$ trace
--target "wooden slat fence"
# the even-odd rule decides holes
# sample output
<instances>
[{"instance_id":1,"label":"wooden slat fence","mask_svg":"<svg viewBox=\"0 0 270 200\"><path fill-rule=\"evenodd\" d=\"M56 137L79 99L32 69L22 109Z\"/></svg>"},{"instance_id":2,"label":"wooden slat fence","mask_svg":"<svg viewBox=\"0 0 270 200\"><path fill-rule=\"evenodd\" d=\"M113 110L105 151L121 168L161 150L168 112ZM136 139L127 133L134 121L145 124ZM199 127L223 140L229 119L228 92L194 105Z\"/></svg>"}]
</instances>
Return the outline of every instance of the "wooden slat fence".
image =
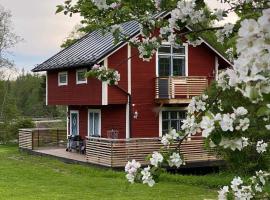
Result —
<instances>
[{"instance_id":1,"label":"wooden slat fence","mask_svg":"<svg viewBox=\"0 0 270 200\"><path fill-rule=\"evenodd\" d=\"M160 138L144 138L134 139L136 138L128 139L110 139L89 137L87 141L86 153L86 157L88 162L109 167L121 167L125 166L128 161L135 159L144 165L146 165L150 162L145 158L154 151L158 151L163 146L160 141ZM196 162L215 161L218 160L211 151L205 150L203 145L203 140L193 140L189 141L185 141L181 146L181 151L187 164ZM175 148L177 144L173 144L172 148Z\"/></svg>"},{"instance_id":2,"label":"wooden slat fence","mask_svg":"<svg viewBox=\"0 0 270 200\"><path fill-rule=\"evenodd\" d=\"M19 148L28 149L32 150L33 149L32 138L32 130L28 129L20 129L19 132Z\"/></svg>"},{"instance_id":3,"label":"wooden slat fence","mask_svg":"<svg viewBox=\"0 0 270 200\"><path fill-rule=\"evenodd\" d=\"M156 78L156 99L167 99L184 98L189 99L193 97L194 96L198 96L202 94L207 87L208 85L208 81L207 77L203 76L187 76L189 77L181 76L175 76L173 77L160 77Z\"/></svg>"},{"instance_id":4,"label":"wooden slat fence","mask_svg":"<svg viewBox=\"0 0 270 200\"><path fill-rule=\"evenodd\" d=\"M34 129L20 129L19 132L19 146L20 148L31 149L33 150L38 148L45 147L64 146L66 146L67 141L67 137L66 130L64 129L58 129L42 128Z\"/></svg>"}]
</instances>

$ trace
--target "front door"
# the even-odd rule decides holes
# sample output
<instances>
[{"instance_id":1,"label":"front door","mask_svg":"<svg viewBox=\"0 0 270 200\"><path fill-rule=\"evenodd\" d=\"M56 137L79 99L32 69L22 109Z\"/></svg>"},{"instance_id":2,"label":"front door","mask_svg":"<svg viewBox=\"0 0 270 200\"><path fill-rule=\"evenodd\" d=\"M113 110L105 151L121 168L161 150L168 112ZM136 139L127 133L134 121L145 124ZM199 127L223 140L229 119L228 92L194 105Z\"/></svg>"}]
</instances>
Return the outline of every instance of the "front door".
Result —
<instances>
[{"instance_id":1,"label":"front door","mask_svg":"<svg viewBox=\"0 0 270 200\"><path fill-rule=\"evenodd\" d=\"M79 135L79 112L77 111L70 111L70 135Z\"/></svg>"}]
</instances>

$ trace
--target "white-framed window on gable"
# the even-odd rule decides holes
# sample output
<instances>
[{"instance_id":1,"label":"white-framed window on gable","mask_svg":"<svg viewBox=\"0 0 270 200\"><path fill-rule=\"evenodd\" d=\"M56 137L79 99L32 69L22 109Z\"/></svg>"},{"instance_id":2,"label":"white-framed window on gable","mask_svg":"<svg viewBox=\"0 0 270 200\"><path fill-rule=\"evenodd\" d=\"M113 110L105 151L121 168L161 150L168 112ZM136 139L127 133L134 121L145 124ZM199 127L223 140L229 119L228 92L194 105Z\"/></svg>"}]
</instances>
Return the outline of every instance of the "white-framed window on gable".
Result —
<instances>
[{"instance_id":1,"label":"white-framed window on gable","mask_svg":"<svg viewBox=\"0 0 270 200\"><path fill-rule=\"evenodd\" d=\"M64 71L66 72L59 72L58 75L58 84L59 86L68 85L68 72Z\"/></svg>"},{"instance_id":2,"label":"white-framed window on gable","mask_svg":"<svg viewBox=\"0 0 270 200\"><path fill-rule=\"evenodd\" d=\"M101 110L97 109L89 109L88 112L88 136L99 137L101 136Z\"/></svg>"},{"instance_id":3,"label":"white-framed window on gable","mask_svg":"<svg viewBox=\"0 0 270 200\"><path fill-rule=\"evenodd\" d=\"M176 48L171 45L167 44L164 44L158 49L157 54L158 52L157 61L157 74L159 77L178 76L187 76L187 45L180 46Z\"/></svg>"},{"instance_id":4,"label":"white-framed window on gable","mask_svg":"<svg viewBox=\"0 0 270 200\"><path fill-rule=\"evenodd\" d=\"M81 70L77 70L76 73L76 84L83 84L87 83L87 77L86 79L85 75L87 71L86 69L79 69Z\"/></svg>"}]
</instances>

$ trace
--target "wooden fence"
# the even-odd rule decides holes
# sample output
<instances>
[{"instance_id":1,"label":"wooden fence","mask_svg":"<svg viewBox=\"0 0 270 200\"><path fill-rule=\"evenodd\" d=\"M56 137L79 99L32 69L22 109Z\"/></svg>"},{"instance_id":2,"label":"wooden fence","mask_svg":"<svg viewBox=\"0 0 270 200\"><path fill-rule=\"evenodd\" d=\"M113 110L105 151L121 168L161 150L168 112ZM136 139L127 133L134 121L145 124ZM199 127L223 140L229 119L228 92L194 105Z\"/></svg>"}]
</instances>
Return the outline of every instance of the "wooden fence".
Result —
<instances>
[{"instance_id":1,"label":"wooden fence","mask_svg":"<svg viewBox=\"0 0 270 200\"><path fill-rule=\"evenodd\" d=\"M33 150L42 147L61 146L66 146L67 141L67 137L66 130L64 129L57 129L43 128L40 128L36 129L20 129L19 132L19 147L22 148L29 149Z\"/></svg>"},{"instance_id":2,"label":"wooden fence","mask_svg":"<svg viewBox=\"0 0 270 200\"><path fill-rule=\"evenodd\" d=\"M118 139L111 139L101 138L89 137L87 141L86 152L86 157L88 162L109 167L123 167L127 162L133 159L140 162L141 164L146 165L150 162L145 158L154 151L158 151L163 146L160 141L160 138L146 138ZM201 162L217 161L218 159L214 156L212 152L204 149L203 140L193 140L189 141L186 141L182 143L180 150L184 157L185 163L189 164ZM173 144L175 145L171 148L175 148L177 144Z\"/></svg>"}]
</instances>

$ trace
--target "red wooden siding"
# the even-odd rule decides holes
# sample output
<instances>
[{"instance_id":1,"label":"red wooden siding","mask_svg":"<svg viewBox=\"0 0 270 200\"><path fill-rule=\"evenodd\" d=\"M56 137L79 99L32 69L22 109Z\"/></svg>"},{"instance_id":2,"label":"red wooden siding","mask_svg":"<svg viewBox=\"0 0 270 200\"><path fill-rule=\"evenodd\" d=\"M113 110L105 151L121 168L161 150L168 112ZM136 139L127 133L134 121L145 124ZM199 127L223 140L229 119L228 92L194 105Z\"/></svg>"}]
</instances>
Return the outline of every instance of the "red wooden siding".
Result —
<instances>
[{"instance_id":1,"label":"red wooden siding","mask_svg":"<svg viewBox=\"0 0 270 200\"><path fill-rule=\"evenodd\" d=\"M196 47L189 46L188 51L188 75L191 76L208 76L206 77L211 78L214 76L215 64L215 55L213 51L208 48L205 44L203 44Z\"/></svg>"},{"instance_id":2,"label":"red wooden siding","mask_svg":"<svg viewBox=\"0 0 270 200\"><path fill-rule=\"evenodd\" d=\"M115 129L119 131L118 139L119 138L125 138L126 136L126 105L112 105L108 106L103 106L101 112L101 124L102 130L101 128L102 137L108 138L107 137L107 131L113 129Z\"/></svg>"},{"instance_id":3,"label":"red wooden siding","mask_svg":"<svg viewBox=\"0 0 270 200\"><path fill-rule=\"evenodd\" d=\"M128 64L127 56L128 58L127 51L127 45L125 45L125 46L121 48L113 54L112 55L108 57L108 67L116 69L120 74L120 80L118 84L118 86L122 88L127 91L127 84L128 80L127 75L127 62ZM116 104L127 103L127 96L125 93L115 86L109 86L108 89L108 104Z\"/></svg>"},{"instance_id":4,"label":"red wooden siding","mask_svg":"<svg viewBox=\"0 0 270 200\"><path fill-rule=\"evenodd\" d=\"M124 105L112 105L110 106L104 106L100 107L94 106L69 106L69 109L68 116L70 116L70 110L75 110L79 111L79 133L82 138L86 138L84 137L88 135L88 109L101 109L101 136L107 138L107 131L113 129L115 129L119 131L119 138L125 138L126 130L126 118L125 120L126 110L125 111L126 106ZM68 125L68 133L69 131L69 123Z\"/></svg>"},{"instance_id":5,"label":"red wooden siding","mask_svg":"<svg viewBox=\"0 0 270 200\"><path fill-rule=\"evenodd\" d=\"M76 84L76 70L69 70L68 73L68 85L64 86L58 86L58 71L48 72L47 76L48 82L48 104L51 105L99 105L101 104L102 92L101 82L99 80L92 78L88 78L88 80L87 84Z\"/></svg>"},{"instance_id":6,"label":"red wooden siding","mask_svg":"<svg viewBox=\"0 0 270 200\"><path fill-rule=\"evenodd\" d=\"M159 135L159 122L158 113L154 112L155 108L158 108L159 105L155 104L154 100L155 98L155 80L156 74L155 65L156 67L155 61L155 57L149 62L144 61L137 56L133 56L131 60L132 94L133 112L138 111L138 119L133 119L132 126L132 137L155 137ZM136 48L132 48L132 56L139 53Z\"/></svg>"}]
</instances>

